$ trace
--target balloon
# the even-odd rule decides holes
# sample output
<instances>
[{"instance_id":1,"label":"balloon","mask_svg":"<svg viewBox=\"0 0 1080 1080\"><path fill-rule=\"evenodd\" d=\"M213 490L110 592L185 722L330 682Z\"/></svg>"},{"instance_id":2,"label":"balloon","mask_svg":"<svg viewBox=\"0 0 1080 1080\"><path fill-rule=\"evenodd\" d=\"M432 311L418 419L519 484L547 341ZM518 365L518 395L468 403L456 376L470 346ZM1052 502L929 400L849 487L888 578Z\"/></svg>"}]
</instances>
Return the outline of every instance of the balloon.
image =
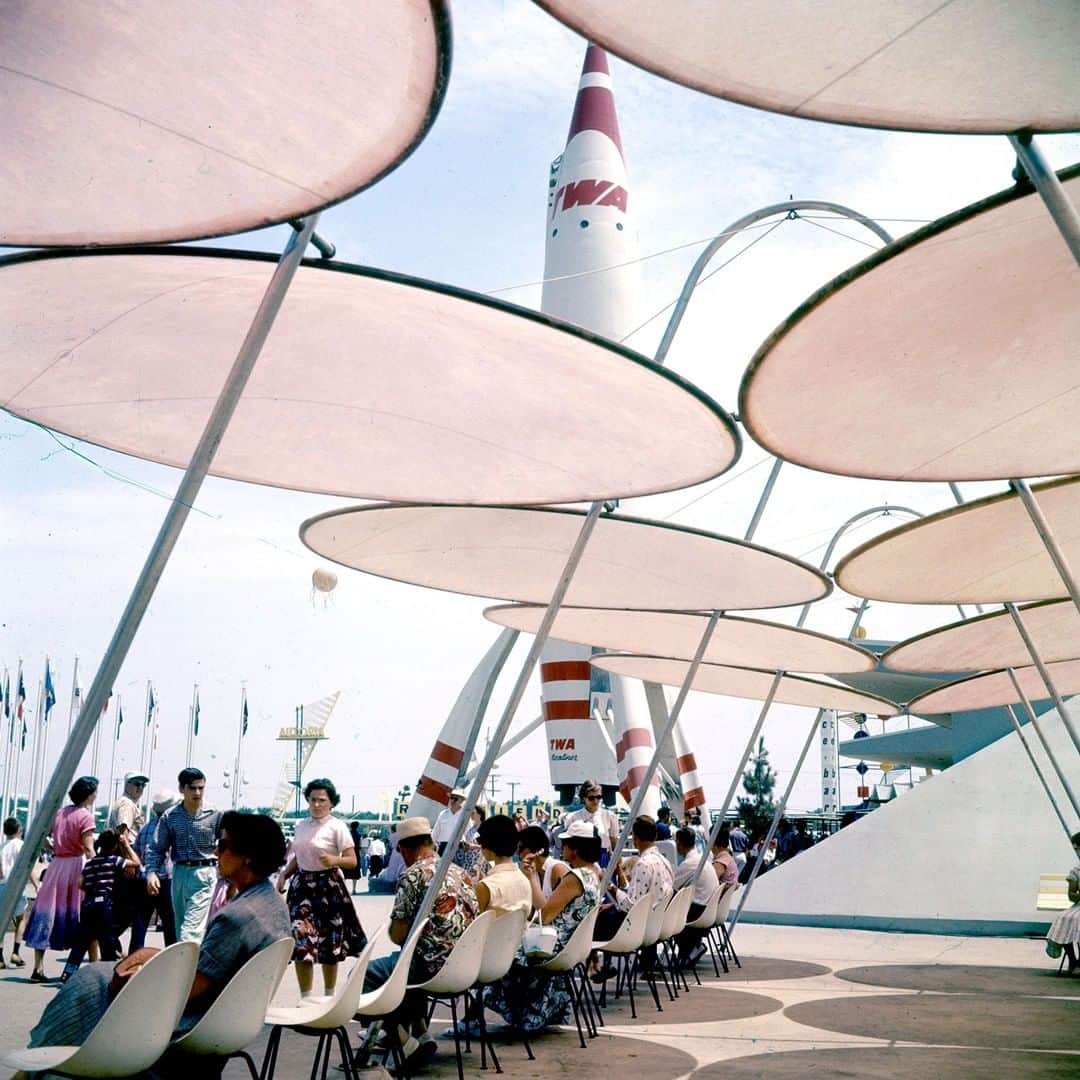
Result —
<instances>
[{"instance_id":1,"label":"balloon","mask_svg":"<svg viewBox=\"0 0 1080 1080\"><path fill-rule=\"evenodd\" d=\"M330 593L335 589L338 583L337 575L331 571L319 568L312 573L312 584L315 590L322 593Z\"/></svg>"}]
</instances>

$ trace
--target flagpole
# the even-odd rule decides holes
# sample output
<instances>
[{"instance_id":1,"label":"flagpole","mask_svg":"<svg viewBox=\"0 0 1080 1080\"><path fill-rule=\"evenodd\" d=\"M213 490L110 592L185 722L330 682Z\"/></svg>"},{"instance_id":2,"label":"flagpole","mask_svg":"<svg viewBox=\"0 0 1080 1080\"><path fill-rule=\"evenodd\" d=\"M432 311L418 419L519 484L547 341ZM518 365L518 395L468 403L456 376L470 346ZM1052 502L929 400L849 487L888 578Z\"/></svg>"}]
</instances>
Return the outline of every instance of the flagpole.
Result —
<instances>
[{"instance_id":1,"label":"flagpole","mask_svg":"<svg viewBox=\"0 0 1080 1080\"><path fill-rule=\"evenodd\" d=\"M72 690L71 700L69 708L68 727L68 735L70 735L77 710L77 706L81 707L81 690L78 679L79 667L79 660L77 655L74 660Z\"/></svg>"},{"instance_id":2,"label":"flagpole","mask_svg":"<svg viewBox=\"0 0 1080 1080\"><path fill-rule=\"evenodd\" d=\"M139 770L147 779L143 796L146 807L146 817L149 821L150 813L150 804L152 800L152 790L147 763L147 749L148 737L152 721L152 715L153 701L151 685L151 680L147 680L144 716L144 722L141 734L139 764Z\"/></svg>"},{"instance_id":3,"label":"flagpole","mask_svg":"<svg viewBox=\"0 0 1080 1080\"><path fill-rule=\"evenodd\" d=\"M5 664L3 675L3 679L0 683L0 697L5 708L0 711L0 723L4 719L8 720L8 740L5 755L3 775L3 785L0 791L0 816L5 820L8 816L7 806L9 792L14 724L10 707L10 681L9 670Z\"/></svg>"},{"instance_id":4,"label":"flagpole","mask_svg":"<svg viewBox=\"0 0 1080 1080\"><path fill-rule=\"evenodd\" d=\"M116 751L120 735L120 719L122 715L121 692L116 692L115 730L111 748L107 803L110 808L116 797L114 792L115 780Z\"/></svg>"},{"instance_id":5,"label":"flagpole","mask_svg":"<svg viewBox=\"0 0 1080 1080\"><path fill-rule=\"evenodd\" d=\"M43 708L44 686L43 681L39 679L38 694L34 714L34 728L31 746L30 774L27 797L27 816L28 822L35 810L39 767L39 757Z\"/></svg>"},{"instance_id":6,"label":"flagpole","mask_svg":"<svg viewBox=\"0 0 1080 1080\"><path fill-rule=\"evenodd\" d=\"M233 793L233 809L238 809L241 781L242 745L247 719L247 709L246 688L242 688L241 707L241 714L236 752Z\"/></svg>"},{"instance_id":7,"label":"flagpole","mask_svg":"<svg viewBox=\"0 0 1080 1080\"><path fill-rule=\"evenodd\" d=\"M196 682L193 686L193 695L192 702L189 713L189 723L185 761L185 767L191 767L193 752L193 744L196 713L198 705L198 685Z\"/></svg>"},{"instance_id":8,"label":"flagpole","mask_svg":"<svg viewBox=\"0 0 1080 1080\"><path fill-rule=\"evenodd\" d=\"M25 701L25 694L22 675L22 662L21 658L18 665L17 682L17 703L14 715L19 730L19 745L15 758L12 801L11 816L18 817L19 803L19 779L25 738L23 734L25 727L25 717L24 713Z\"/></svg>"},{"instance_id":9,"label":"flagpole","mask_svg":"<svg viewBox=\"0 0 1080 1080\"><path fill-rule=\"evenodd\" d=\"M38 781L35 791L35 799L34 810L36 814L40 805L45 779L47 773L51 710L55 707L55 671L51 671L49 656L46 657L45 697L41 740L42 744L38 776Z\"/></svg>"}]
</instances>

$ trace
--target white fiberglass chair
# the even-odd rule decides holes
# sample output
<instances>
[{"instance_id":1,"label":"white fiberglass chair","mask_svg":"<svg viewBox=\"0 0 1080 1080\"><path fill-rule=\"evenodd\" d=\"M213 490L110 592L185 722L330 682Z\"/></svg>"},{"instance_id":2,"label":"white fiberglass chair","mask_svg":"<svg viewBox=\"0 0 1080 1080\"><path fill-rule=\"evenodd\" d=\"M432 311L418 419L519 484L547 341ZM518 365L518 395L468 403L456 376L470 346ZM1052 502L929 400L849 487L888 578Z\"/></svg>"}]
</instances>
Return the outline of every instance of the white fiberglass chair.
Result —
<instances>
[{"instance_id":1,"label":"white fiberglass chair","mask_svg":"<svg viewBox=\"0 0 1080 1080\"><path fill-rule=\"evenodd\" d=\"M428 1012L429 1019L437 1004L442 1003L450 1007L459 1080L464 1080L460 1033L458 1026L458 999L464 997L477 981L489 932L497 918L495 911L488 910L482 913L468 925L453 947L442 967L434 976L420 984L409 984L408 991L426 993L431 999L431 1007Z\"/></svg>"},{"instance_id":2,"label":"white fiberglass chair","mask_svg":"<svg viewBox=\"0 0 1080 1080\"><path fill-rule=\"evenodd\" d=\"M643 942L654 900L651 894L645 894L634 903L613 936L607 941L594 941L591 947L604 953L604 968L607 969L610 961L614 961L617 970L614 996L618 996L623 985L627 989L633 1019L637 1018L634 990L634 981L636 974L637 953ZM601 1009L607 1006L607 976L603 980L599 1005Z\"/></svg>"},{"instance_id":3,"label":"white fiberglass chair","mask_svg":"<svg viewBox=\"0 0 1080 1080\"><path fill-rule=\"evenodd\" d=\"M635 978L638 974L646 980L658 1011L663 1011L656 983L657 975L662 979L671 1000L675 1000L666 973L655 954L663 929L666 911L672 897L658 899L650 894L654 903L648 914L645 931L634 965ZM651 950L653 955L651 959L645 955L646 950Z\"/></svg>"},{"instance_id":4,"label":"white fiberglass chair","mask_svg":"<svg viewBox=\"0 0 1080 1080\"><path fill-rule=\"evenodd\" d=\"M550 959L536 968L557 978L561 977L570 996L581 1047L586 1048L586 1043L581 1021L582 1010L585 1014L586 1027L592 1038L597 1034L592 1018L591 989L585 970L588 957L592 949L592 941L599 910L597 905L584 917L572 933L563 948Z\"/></svg>"},{"instance_id":5,"label":"white fiberglass chair","mask_svg":"<svg viewBox=\"0 0 1080 1080\"><path fill-rule=\"evenodd\" d=\"M679 984L681 980L684 989L688 992L689 986L679 967L675 939L686 926L688 912L693 896L693 890L687 885L675 892L665 911L660 938L661 945L676 997L678 996Z\"/></svg>"},{"instance_id":6,"label":"white fiberglass chair","mask_svg":"<svg viewBox=\"0 0 1080 1080\"><path fill-rule=\"evenodd\" d=\"M2 1062L5 1067L32 1073L57 1073L71 1077L128 1077L142 1072L154 1064L164 1052L184 1010L192 985L198 958L198 945L193 942L182 942L169 947L151 958L125 985L81 1046L59 1046L30 1048L7 1055Z\"/></svg>"},{"instance_id":7,"label":"white fiberglass chair","mask_svg":"<svg viewBox=\"0 0 1080 1080\"><path fill-rule=\"evenodd\" d=\"M276 1067L279 1047L283 1032L289 1030L318 1039L313 1070L323 1061L322 1076L326 1076L335 1039L341 1052L341 1068L347 1078L353 1075L352 1058L349 1046L347 1026L356 1011L372 951L376 942L385 931L387 925L383 924L372 935L343 982L327 1001L307 1003L301 1002L297 1008L278 1007L267 1010L263 1021L273 1027L267 1045L261 1074L262 1080L272 1080Z\"/></svg>"},{"instance_id":8,"label":"white fiberglass chair","mask_svg":"<svg viewBox=\"0 0 1080 1080\"><path fill-rule=\"evenodd\" d=\"M194 1057L210 1056L243 1059L254 1080L259 1080L259 1073L246 1049L261 1033L269 1003L283 976L294 948L294 941L290 936L274 942L251 957L223 988L208 1010L192 1029L172 1042L170 1049ZM198 1073L198 1065L193 1061L190 1067L193 1073Z\"/></svg>"},{"instance_id":9,"label":"white fiberglass chair","mask_svg":"<svg viewBox=\"0 0 1080 1080\"><path fill-rule=\"evenodd\" d=\"M495 1051L488 1037L483 1002L483 988L498 981L508 974L523 938L528 916L523 910L498 916L489 931L478 974L474 984L476 1006L474 1010L480 1028L481 1058L481 1068L486 1068L486 1055L489 1051L497 1073L503 1072ZM526 1049L532 1061L533 1055L526 1041Z\"/></svg>"},{"instance_id":10,"label":"white fiberglass chair","mask_svg":"<svg viewBox=\"0 0 1080 1080\"><path fill-rule=\"evenodd\" d=\"M728 954L737 967L741 967L741 963L733 947L727 927L727 921L736 896L741 887L738 883L728 886L719 901L715 920L712 929L708 938L709 946L720 959L726 972L730 969L726 958Z\"/></svg>"},{"instance_id":11,"label":"white fiberglass chair","mask_svg":"<svg viewBox=\"0 0 1080 1080\"><path fill-rule=\"evenodd\" d=\"M719 884L710 895L701 914L693 920L687 922L686 927L701 932L703 936L702 942L707 941L716 922L718 909L725 887ZM710 947L709 953L714 965L715 974L719 977L719 969L717 965L715 955ZM728 971L726 960L722 957L725 973Z\"/></svg>"},{"instance_id":12,"label":"white fiberglass chair","mask_svg":"<svg viewBox=\"0 0 1080 1080\"><path fill-rule=\"evenodd\" d=\"M419 934L413 932L407 940L389 977L382 985L370 991L361 993L354 1014L354 1019L371 1022L384 1019L396 1011L401 1005L405 996L412 957L419 940ZM393 1024L387 1030L388 1044L395 1063L398 1075L408 1075L407 1064ZM372 1026L358 1056L366 1058L374 1028ZM356 1072L356 1059L351 1064L354 1076Z\"/></svg>"}]
</instances>

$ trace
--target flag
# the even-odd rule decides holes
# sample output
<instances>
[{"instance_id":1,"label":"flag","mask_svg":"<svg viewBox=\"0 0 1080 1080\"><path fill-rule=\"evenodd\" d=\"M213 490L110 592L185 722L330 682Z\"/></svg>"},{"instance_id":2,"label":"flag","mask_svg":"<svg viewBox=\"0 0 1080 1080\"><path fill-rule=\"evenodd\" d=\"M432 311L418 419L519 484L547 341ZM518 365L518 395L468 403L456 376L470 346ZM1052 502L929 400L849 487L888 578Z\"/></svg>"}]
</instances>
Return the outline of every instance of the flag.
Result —
<instances>
[{"instance_id":1,"label":"flag","mask_svg":"<svg viewBox=\"0 0 1080 1080\"><path fill-rule=\"evenodd\" d=\"M47 658L46 663L44 686L44 718L47 723L50 711L56 704L56 696L51 674L49 662Z\"/></svg>"},{"instance_id":2,"label":"flag","mask_svg":"<svg viewBox=\"0 0 1080 1080\"><path fill-rule=\"evenodd\" d=\"M122 703L119 707L116 728L116 739L119 740L122 725L124 719L122 709Z\"/></svg>"},{"instance_id":3,"label":"flag","mask_svg":"<svg viewBox=\"0 0 1080 1080\"><path fill-rule=\"evenodd\" d=\"M148 689L148 697L146 721L147 727L151 723L156 705L156 703L152 687L152 684Z\"/></svg>"},{"instance_id":4,"label":"flag","mask_svg":"<svg viewBox=\"0 0 1080 1080\"><path fill-rule=\"evenodd\" d=\"M19 720L23 720L24 704L26 700L26 693L21 669L19 673L17 692L16 716ZM24 734L25 732L25 722L24 724Z\"/></svg>"},{"instance_id":5,"label":"flag","mask_svg":"<svg viewBox=\"0 0 1080 1080\"><path fill-rule=\"evenodd\" d=\"M249 716L246 695L243 702L242 715L242 729L241 736L246 736L248 729Z\"/></svg>"},{"instance_id":6,"label":"flag","mask_svg":"<svg viewBox=\"0 0 1080 1080\"><path fill-rule=\"evenodd\" d=\"M110 702L113 695L113 691L111 689L107 694L105 701L102 707L102 714L107 713Z\"/></svg>"},{"instance_id":7,"label":"flag","mask_svg":"<svg viewBox=\"0 0 1080 1080\"><path fill-rule=\"evenodd\" d=\"M197 737L199 733L200 707L198 692L196 691L193 713L193 734Z\"/></svg>"},{"instance_id":8,"label":"flag","mask_svg":"<svg viewBox=\"0 0 1080 1080\"><path fill-rule=\"evenodd\" d=\"M10 674L5 670L5 675L3 691L3 715L9 722L9 729L8 740L9 746L13 744L14 738L14 718L12 714L11 705Z\"/></svg>"}]
</instances>

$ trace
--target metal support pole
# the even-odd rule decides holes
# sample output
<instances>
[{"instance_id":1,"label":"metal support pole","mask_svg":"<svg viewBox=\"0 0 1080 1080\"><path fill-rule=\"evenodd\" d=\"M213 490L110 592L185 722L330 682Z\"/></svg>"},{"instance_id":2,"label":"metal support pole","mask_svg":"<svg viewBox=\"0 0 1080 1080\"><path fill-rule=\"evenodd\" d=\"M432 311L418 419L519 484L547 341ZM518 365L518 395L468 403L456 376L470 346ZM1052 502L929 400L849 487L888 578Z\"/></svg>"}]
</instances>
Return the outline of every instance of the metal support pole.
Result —
<instances>
[{"instance_id":1,"label":"metal support pole","mask_svg":"<svg viewBox=\"0 0 1080 1080\"><path fill-rule=\"evenodd\" d=\"M1005 608L1008 612L1051 697L1076 750L1080 754L1080 738L1065 704L1054 683L1049 672L1030 635L1017 607L1014 603L1006 603Z\"/></svg>"},{"instance_id":2,"label":"metal support pole","mask_svg":"<svg viewBox=\"0 0 1080 1080\"><path fill-rule=\"evenodd\" d=\"M604 504L598 501L591 504L548 607L481 762L475 773L464 806L471 808L481 801L489 774L552 628ZM420 906L415 915L410 938L422 931L469 822L470 815L463 810L448 841Z\"/></svg>"},{"instance_id":3,"label":"metal support pole","mask_svg":"<svg viewBox=\"0 0 1080 1080\"><path fill-rule=\"evenodd\" d=\"M1011 489L1018 494L1042 542L1079 613L1080 611L1080 588L1065 555L1057 543L1052 530L1026 481L1021 479L1012 479L1009 483Z\"/></svg>"},{"instance_id":4,"label":"metal support pole","mask_svg":"<svg viewBox=\"0 0 1080 1080\"><path fill-rule=\"evenodd\" d=\"M762 846L752 868L751 873L741 893L739 903L730 921L730 931L735 928L751 889L764 863L765 853L777 830L779 821L784 814L795 783L815 736L818 732L825 709L819 709L816 713L805 742L783 795L775 811Z\"/></svg>"},{"instance_id":5,"label":"metal support pole","mask_svg":"<svg viewBox=\"0 0 1080 1080\"><path fill-rule=\"evenodd\" d=\"M1020 742L1024 749L1050 803L1061 824L1067 838L1071 839L1072 833L1047 781L1043 772L1024 733L1018 718L1012 705L1006 706L1011 722Z\"/></svg>"},{"instance_id":6,"label":"metal support pole","mask_svg":"<svg viewBox=\"0 0 1080 1080\"><path fill-rule=\"evenodd\" d=\"M746 541L752 540L773 490L778 476L783 464L783 459L775 458L744 537Z\"/></svg>"},{"instance_id":7,"label":"metal support pole","mask_svg":"<svg viewBox=\"0 0 1080 1080\"><path fill-rule=\"evenodd\" d=\"M1012 668L1006 669L1020 702L1023 706L1031 724L1076 814L1080 819L1080 803L1049 744L1040 722L1027 696L1023 690Z\"/></svg>"},{"instance_id":8,"label":"metal support pole","mask_svg":"<svg viewBox=\"0 0 1080 1080\"><path fill-rule=\"evenodd\" d=\"M691 888L695 886L703 870L709 854L724 824L744 769L762 728L785 673L777 670L767 695L764 700L757 720L745 747L719 813L708 838L704 855L699 861L693 877L689 884Z\"/></svg>"},{"instance_id":9,"label":"metal support pole","mask_svg":"<svg viewBox=\"0 0 1080 1080\"><path fill-rule=\"evenodd\" d=\"M54 816L62 804L67 789L102 712L109 688L113 686L207 473L301 259L319 216L313 215L305 219L301 233L290 233L289 239L168 510L90 688L85 703L61 753L42 799L41 810L27 828L25 841L0 897L0 926L8 926Z\"/></svg>"},{"instance_id":10,"label":"metal support pole","mask_svg":"<svg viewBox=\"0 0 1080 1080\"><path fill-rule=\"evenodd\" d=\"M713 635L721 613L713 610L662 731L656 738L652 756L640 780L626 819L600 883L600 896L605 894L617 868L621 853L632 830L634 820L639 814L653 777L659 765L665 743L671 736Z\"/></svg>"},{"instance_id":11,"label":"metal support pole","mask_svg":"<svg viewBox=\"0 0 1080 1080\"><path fill-rule=\"evenodd\" d=\"M1009 140L1078 264L1080 264L1080 216L1067 195L1058 177L1049 166L1030 134L1009 135Z\"/></svg>"}]
</instances>

